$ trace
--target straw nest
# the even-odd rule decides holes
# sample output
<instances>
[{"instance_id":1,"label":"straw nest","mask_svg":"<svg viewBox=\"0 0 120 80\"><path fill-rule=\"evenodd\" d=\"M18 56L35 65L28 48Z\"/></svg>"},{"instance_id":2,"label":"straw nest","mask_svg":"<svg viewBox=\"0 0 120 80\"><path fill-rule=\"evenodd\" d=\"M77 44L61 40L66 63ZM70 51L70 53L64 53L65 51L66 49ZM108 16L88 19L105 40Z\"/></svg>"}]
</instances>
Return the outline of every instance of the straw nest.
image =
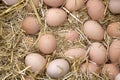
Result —
<instances>
[{"instance_id":1,"label":"straw nest","mask_svg":"<svg viewBox=\"0 0 120 80\"><path fill-rule=\"evenodd\" d=\"M63 55L64 51L68 49L68 48L79 47L83 47L87 50L89 50L88 47L90 45L91 41L89 41L83 33L81 29L83 25L84 22L90 18L87 14L86 6L79 11L71 13L67 11L64 7L60 7L63 8L68 14L68 20L65 24L60 27L48 27L44 19L45 17L45 13L47 9L47 6L43 5L43 3L41 2L39 2L39 6L38 10L32 3L33 3L32 0L20 0L18 3L12 6L7 6L3 3L0 3L0 80L25 80L24 76L29 76L35 78L35 80L52 80L50 77L46 76L44 70L42 73L36 74L30 71L29 68L30 67L26 67L24 62L24 58L27 54L27 52L39 52L39 51L36 44L40 35L43 34L47 33L51 33L57 36L58 46L56 50L52 55L46 55L48 56L43 55L46 59L48 62L56 58L62 57L65 58ZM107 74L102 73L99 75L94 73L90 73L92 74L92 79L91 79L91 75L86 73L87 74L79 73L78 71L80 66L84 61L88 61L88 56L86 56L83 60L79 59L71 61L72 60L67 60L69 61L71 66L70 71L66 76L59 80L103 80L108 80ZM27 15L32 15L37 17L40 26L41 25L42 25L41 29L39 33L35 35L26 35L22 29L21 28L21 22L24 18L25 16L29 16ZM112 15L108 10L105 10L104 14L104 18L100 21L99 21L102 26L103 24L104 29L106 29L106 25L113 21L120 21L120 15ZM64 38L62 35L69 29L73 29L77 31L80 35L78 40L74 42L70 42L64 39ZM111 39L105 34L104 39L105 40L101 42L108 48L109 45L111 41ZM25 6L29 3L32 5L33 11L27 11L25 8ZM106 9L107 9L108 5L108 0L104 0L104 4L106 5Z\"/></svg>"}]
</instances>

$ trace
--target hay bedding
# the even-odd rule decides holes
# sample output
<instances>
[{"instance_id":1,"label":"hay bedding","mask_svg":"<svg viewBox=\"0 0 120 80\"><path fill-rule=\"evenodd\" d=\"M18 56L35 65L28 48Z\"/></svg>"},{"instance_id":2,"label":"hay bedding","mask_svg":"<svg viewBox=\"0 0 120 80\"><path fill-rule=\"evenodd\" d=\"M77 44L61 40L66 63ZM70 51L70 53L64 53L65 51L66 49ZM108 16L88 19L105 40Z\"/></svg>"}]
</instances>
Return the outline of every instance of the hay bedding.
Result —
<instances>
[{"instance_id":1,"label":"hay bedding","mask_svg":"<svg viewBox=\"0 0 120 80\"><path fill-rule=\"evenodd\" d=\"M53 53L52 55L43 55L46 59L48 62L52 60L57 58L62 57L66 59L63 55L64 51L70 48L77 47L83 47L87 49L85 50L89 50L88 47L91 42L92 41L88 40L81 30L82 27L84 22L90 18L87 14L86 6L79 11L71 13L69 13L64 7L60 7L62 8L67 12L68 12L68 21L63 25L60 27L48 27L44 19L45 17L45 13L48 8L48 7L41 2L39 2L39 7L37 10L32 3L32 0L20 0L18 3L12 6L6 6L4 3L0 2L0 80L25 80L24 76L25 77L28 76L32 77L36 80L53 80L45 74L45 70L44 70L38 74L36 74L30 71L28 66L27 68L24 63L24 58L27 54L27 52L38 52L39 54L39 51L37 47L37 42L39 37L43 34L47 33L51 33L55 35L57 40L57 48ZM82 60L80 59L71 61L67 59L70 63L71 66L70 71L66 76L61 79L57 79L59 80L108 80L107 74L105 74L101 73L100 75L93 73L92 74L92 79L91 79L91 75L87 73L86 74L80 73L78 73L79 68L83 61L88 61L88 56L87 56ZM40 26L41 24L42 26L40 32L35 35L26 35L22 29L21 28L21 21L25 18L23 17L27 16L30 15L37 16L37 18ZM103 25L104 29L106 29L106 25L113 21L120 21L120 15L113 15L108 11L109 10L106 10L104 18L100 21L98 22ZM78 40L74 42L67 41L63 36L66 31L70 29L73 29L77 31L80 35ZM109 45L111 41L110 37L105 34L104 41L100 42L102 43L108 48ZM30 12L25 9L25 7L30 1L33 9L34 10ZM108 6L108 0L104 0L104 2L106 6L106 8L107 9Z\"/></svg>"}]
</instances>

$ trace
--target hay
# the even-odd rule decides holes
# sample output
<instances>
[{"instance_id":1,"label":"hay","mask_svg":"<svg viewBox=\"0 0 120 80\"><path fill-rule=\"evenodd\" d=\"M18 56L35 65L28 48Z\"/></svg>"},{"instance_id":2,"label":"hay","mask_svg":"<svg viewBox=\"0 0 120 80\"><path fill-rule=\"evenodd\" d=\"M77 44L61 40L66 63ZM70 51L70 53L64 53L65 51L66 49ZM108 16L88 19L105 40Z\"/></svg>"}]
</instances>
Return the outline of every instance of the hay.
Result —
<instances>
[{"instance_id":1,"label":"hay","mask_svg":"<svg viewBox=\"0 0 120 80\"><path fill-rule=\"evenodd\" d=\"M89 50L88 47L91 43L91 41L87 39L87 37L83 34L82 29L83 23L90 18L87 14L87 12L86 7L82 8L80 11L71 13L66 9L62 6L61 8L63 8L68 14L68 20L65 24L60 27L54 28L56 27L48 27L44 19L45 17L45 13L47 9L47 7L41 2L39 2L39 5L40 9L35 8L34 4L33 4L32 0L20 0L18 3L12 6L7 6L3 3L0 3L0 80L25 80L24 76L29 76L35 78L35 80L54 80L52 79L46 75L44 71L38 74L36 74L30 71L29 68L31 67L26 67L24 63L24 58L27 54L27 52L39 52L37 45L38 38L43 34L47 33L51 33L55 35L57 39L57 48L52 55L46 55L48 56L43 55L49 63L52 60L57 58L62 57L68 60L71 66L70 71L66 76L61 79L57 79L60 80L108 80L108 76L107 75L103 73L99 75L95 73L87 74L89 73L79 73L79 68L84 61L88 61L88 59L87 52L84 58L85 59L70 60L64 57L63 52L64 54L64 51L70 48L79 47L83 47L87 50ZM27 16L29 15L33 15L37 17L41 29L39 33L35 35L26 35L22 29L21 28L21 21L25 18L23 17ZM104 0L106 7L105 15L103 19L99 21L102 26L103 24L104 29L106 29L106 26L111 22L116 21L120 21L120 15L113 15L107 10L108 4L108 0ZM74 42L70 42L64 39L64 37L62 36L68 29L73 29L77 31L80 35L78 40ZM111 40L107 34L105 34L104 41L101 42L107 47L108 50ZM29 1L32 6L33 10L32 12L27 11L25 8ZM92 78L91 76L92 74Z\"/></svg>"}]
</instances>

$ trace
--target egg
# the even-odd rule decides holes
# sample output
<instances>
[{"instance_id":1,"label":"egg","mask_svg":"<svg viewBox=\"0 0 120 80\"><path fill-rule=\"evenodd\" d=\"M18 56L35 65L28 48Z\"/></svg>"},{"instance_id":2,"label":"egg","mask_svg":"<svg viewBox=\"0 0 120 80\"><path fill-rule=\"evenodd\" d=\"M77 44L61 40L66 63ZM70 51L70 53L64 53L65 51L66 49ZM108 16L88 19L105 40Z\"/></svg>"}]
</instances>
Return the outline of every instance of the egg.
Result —
<instances>
[{"instance_id":1,"label":"egg","mask_svg":"<svg viewBox=\"0 0 120 80\"><path fill-rule=\"evenodd\" d=\"M100 43L99 42L95 42L91 44L89 52L89 56L91 60L99 65L104 64L106 61L107 55L107 51L105 47Z\"/></svg>"},{"instance_id":2,"label":"egg","mask_svg":"<svg viewBox=\"0 0 120 80\"><path fill-rule=\"evenodd\" d=\"M29 53L25 58L25 62L26 66L30 66L30 68L33 72L38 73L41 71L42 71L46 64L46 61L44 57L37 53Z\"/></svg>"},{"instance_id":3,"label":"egg","mask_svg":"<svg viewBox=\"0 0 120 80\"><path fill-rule=\"evenodd\" d=\"M59 8L51 8L46 11L46 15L45 19L48 25L51 26L60 26L64 24L67 19L67 13L63 10Z\"/></svg>"},{"instance_id":4,"label":"egg","mask_svg":"<svg viewBox=\"0 0 120 80\"><path fill-rule=\"evenodd\" d=\"M45 54L50 54L56 49L57 43L55 38L54 35L50 34L45 34L43 35L39 38L38 45L40 51Z\"/></svg>"},{"instance_id":5,"label":"egg","mask_svg":"<svg viewBox=\"0 0 120 80\"><path fill-rule=\"evenodd\" d=\"M120 64L120 55L119 57L119 66Z\"/></svg>"},{"instance_id":6,"label":"egg","mask_svg":"<svg viewBox=\"0 0 120 80\"><path fill-rule=\"evenodd\" d=\"M72 41L74 41L78 39L79 38L79 34L75 31L73 30L68 31L65 35L67 40Z\"/></svg>"},{"instance_id":7,"label":"egg","mask_svg":"<svg viewBox=\"0 0 120 80\"><path fill-rule=\"evenodd\" d=\"M115 37L120 37L120 22L113 22L109 24L107 28L107 33L110 35L108 36Z\"/></svg>"},{"instance_id":8,"label":"egg","mask_svg":"<svg viewBox=\"0 0 120 80\"><path fill-rule=\"evenodd\" d=\"M30 4L30 0L26 7L27 10L29 11L33 11L32 5ZM40 7L39 6L39 0L33 0L33 3L36 8Z\"/></svg>"},{"instance_id":9,"label":"egg","mask_svg":"<svg viewBox=\"0 0 120 80\"><path fill-rule=\"evenodd\" d=\"M29 16L25 17L25 18L22 22L22 28L25 32L27 34L36 34L38 31L39 33L40 27L38 23L37 18L36 18L32 16Z\"/></svg>"},{"instance_id":10,"label":"egg","mask_svg":"<svg viewBox=\"0 0 120 80\"><path fill-rule=\"evenodd\" d=\"M83 63L80 68L80 72L81 71L84 73L88 71L90 73L94 73L92 72L97 73L99 72L99 68L96 64L92 63L88 63L87 65L87 63Z\"/></svg>"},{"instance_id":11,"label":"egg","mask_svg":"<svg viewBox=\"0 0 120 80\"><path fill-rule=\"evenodd\" d=\"M105 64L102 70L102 73L107 73L110 79L110 80L114 80L115 78L119 73L119 68L112 64Z\"/></svg>"},{"instance_id":12,"label":"egg","mask_svg":"<svg viewBox=\"0 0 120 80\"><path fill-rule=\"evenodd\" d=\"M45 4L47 4L49 6L54 7L58 7L62 5L65 1L66 0L43 0Z\"/></svg>"},{"instance_id":13,"label":"egg","mask_svg":"<svg viewBox=\"0 0 120 80\"><path fill-rule=\"evenodd\" d=\"M88 14L93 20L97 20L101 19L104 15L105 7L102 0L88 0L86 5L88 12Z\"/></svg>"},{"instance_id":14,"label":"egg","mask_svg":"<svg viewBox=\"0 0 120 80\"><path fill-rule=\"evenodd\" d=\"M83 30L86 36L90 39L95 41L99 41L103 40L104 36L104 30L100 24L93 20L89 20L85 22L83 28Z\"/></svg>"},{"instance_id":15,"label":"egg","mask_svg":"<svg viewBox=\"0 0 120 80\"><path fill-rule=\"evenodd\" d=\"M84 0L66 0L65 7L66 8L70 11L72 12L73 11L79 10L80 9L84 6L85 2Z\"/></svg>"},{"instance_id":16,"label":"egg","mask_svg":"<svg viewBox=\"0 0 120 80\"><path fill-rule=\"evenodd\" d=\"M26 78L25 76L25 80L35 80L31 77L27 76Z\"/></svg>"},{"instance_id":17,"label":"egg","mask_svg":"<svg viewBox=\"0 0 120 80\"><path fill-rule=\"evenodd\" d=\"M53 78L60 78L65 76L69 71L69 67L70 67L68 62L64 59L56 59L52 61L48 64L46 72L46 74Z\"/></svg>"},{"instance_id":18,"label":"egg","mask_svg":"<svg viewBox=\"0 0 120 80\"><path fill-rule=\"evenodd\" d=\"M11 5L17 4L16 3L20 0L2 0L5 4L10 6Z\"/></svg>"},{"instance_id":19,"label":"egg","mask_svg":"<svg viewBox=\"0 0 120 80\"><path fill-rule=\"evenodd\" d=\"M120 80L120 72L115 78L115 80Z\"/></svg>"},{"instance_id":20,"label":"egg","mask_svg":"<svg viewBox=\"0 0 120 80\"><path fill-rule=\"evenodd\" d=\"M119 14L120 12L120 0L110 0L109 3L109 7L108 7L110 11L114 14Z\"/></svg>"},{"instance_id":21,"label":"egg","mask_svg":"<svg viewBox=\"0 0 120 80\"><path fill-rule=\"evenodd\" d=\"M114 40L113 40L109 48L109 55L110 59L113 64L118 64L119 63L120 51L120 40L116 39Z\"/></svg>"},{"instance_id":22,"label":"egg","mask_svg":"<svg viewBox=\"0 0 120 80\"><path fill-rule=\"evenodd\" d=\"M81 59L85 56L86 50L83 48L75 48L71 49L68 49L64 54L65 56L71 58L72 59L76 59L81 58Z\"/></svg>"}]
</instances>

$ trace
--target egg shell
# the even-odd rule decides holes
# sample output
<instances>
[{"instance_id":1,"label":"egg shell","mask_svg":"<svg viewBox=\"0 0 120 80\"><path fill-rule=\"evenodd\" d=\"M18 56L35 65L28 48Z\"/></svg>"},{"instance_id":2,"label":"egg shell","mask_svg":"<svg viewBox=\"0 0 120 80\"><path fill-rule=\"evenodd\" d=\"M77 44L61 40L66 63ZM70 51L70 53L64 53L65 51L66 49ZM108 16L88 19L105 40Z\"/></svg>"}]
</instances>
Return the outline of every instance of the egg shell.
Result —
<instances>
[{"instance_id":1,"label":"egg shell","mask_svg":"<svg viewBox=\"0 0 120 80\"><path fill-rule=\"evenodd\" d=\"M44 66L45 68L46 62L46 61L44 57L37 53L29 53L25 58L25 62L26 66L32 66L30 68L33 72L38 73L42 70L43 70Z\"/></svg>"},{"instance_id":2,"label":"egg shell","mask_svg":"<svg viewBox=\"0 0 120 80\"><path fill-rule=\"evenodd\" d=\"M105 64L102 70L102 73L107 73L110 78L110 80L114 80L115 78L119 73L119 68L116 66L112 64Z\"/></svg>"},{"instance_id":3,"label":"egg shell","mask_svg":"<svg viewBox=\"0 0 120 80\"><path fill-rule=\"evenodd\" d=\"M91 60L99 65L104 64L106 62L106 58L107 54L106 56L107 50L106 49L102 44L98 42L95 42L91 44L89 52L89 56Z\"/></svg>"},{"instance_id":4,"label":"egg shell","mask_svg":"<svg viewBox=\"0 0 120 80\"><path fill-rule=\"evenodd\" d=\"M115 78L115 80L120 80L120 72Z\"/></svg>"},{"instance_id":5,"label":"egg shell","mask_svg":"<svg viewBox=\"0 0 120 80\"><path fill-rule=\"evenodd\" d=\"M65 56L73 59L82 58L85 56L86 50L82 48L74 48L72 49L68 49L64 54Z\"/></svg>"},{"instance_id":6,"label":"egg shell","mask_svg":"<svg viewBox=\"0 0 120 80\"><path fill-rule=\"evenodd\" d=\"M56 49L57 43L55 37L51 34L46 34L42 35L39 39L38 46L40 51L45 54L50 54Z\"/></svg>"},{"instance_id":7,"label":"egg shell","mask_svg":"<svg viewBox=\"0 0 120 80\"><path fill-rule=\"evenodd\" d=\"M40 26L38 24L37 18L36 18L32 16L29 16L25 17L25 18L22 22L22 28L25 32L27 34L35 34L40 30Z\"/></svg>"},{"instance_id":8,"label":"egg shell","mask_svg":"<svg viewBox=\"0 0 120 80\"><path fill-rule=\"evenodd\" d=\"M98 73L99 72L99 68L96 64L92 63L88 63L87 65L87 63L83 63L80 68L80 72L81 71L84 73L88 71L90 73L95 72L93 73Z\"/></svg>"},{"instance_id":9,"label":"egg shell","mask_svg":"<svg viewBox=\"0 0 120 80\"><path fill-rule=\"evenodd\" d=\"M88 15L94 20L98 20L102 18L104 15L105 6L104 5L102 1L104 0L88 0L87 4L86 5L88 11Z\"/></svg>"},{"instance_id":10,"label":"egg shell","mask_svg":"<svg viewBox=\"0 0 120 80\"><path fill-rule=\"evenodd\" d=\"M47 10L45 19L48 25L51 26L60 26L64 24L67 19L67 13L63 10L59 8L51 8Z\"/></svg>"},{"instance_id":11,"label":"egg shell","mask_svg":"<svg viewBox=\"0 0 120 80\"><path fill-rule=\"evenodd\" d=\"M11 5L17 4L16 3L20 0L2 0L5 4L10 6Z\"/></svg>"},{"instance_id":12,"label":"egg shell","mask_svg":"<svg viewBox=\"0 0 120 80\"><path fill-rule=\"evenodd\" d=\"M100 24L93 20L89 20L85 22L83 28L83 30L86 36L90 39L95 41L99 41L103 40L104 36L104 30Z\"/></svg>"},{"instance_id":13,"label":"egg shell","mask_svg":"<svg viewBox=\"0 0 120 80\"><path fill-rule=\"evenodd\" d=\"M32 5L30 4L30 0L26 7L27 10L29 11L33 11ZM37 9L39 6L39 0L33 0L34 5Z\"/></svg>"},{"instance_id":14,"label":"egg shell","mask_svg":"<svg viewBox=\"0 0 120 80\"><path fill-rule=\"evenodd\" d=\"M116 39L114 40L113 40L109 48L109 55L110 59L113 64L118 64L119 59L120 55L120 40Z\"/></svg>"},{"instance_id":15,"label":"egg shell","mask_svg":"<svg viewBox=\"0 0 120 80\"><path fill-rule=\"evenodd\" d=\"M52 61L48 64L46 72L50 77L55 78L60 78L66 75L69 71L69 63L64 59L56 59Z\"/></svg>"},{"instance_id":16,"label":"egg shell","mask_svg":"<svg viewBox=\"0 0 120 80\"><path fill-rule=\"evenodd\" d=\"M84 0L66 0L65 8L66 8L70 11L72 12L73 11L79 10L80 9L84 6L85 2Z\"/></svg>"},{"instance_id":17,"label":"egg shell","mask_svg":"<svg viewBox=\"0 0 120 80\"><path fill-rule=\"evenodd\" d=\"M75 31L73 30L71 30L67 32L66 35L66 39L72 41L74 41L78 39L79 38L79 34Z\"/></svg>"},{"instance_id":18,"label":"egg shell","mask_svg":"<svg viewBox=\"0 0 120 80\"><path fill-rule=\"evenodd\" d=\"M62 5L65 1L66 0L43 0L45 4L47 4L49 6L54 7L58 7Z\"/></svg>"},{"instance_id":19,"label":"egg shell","mask_svg":"<svg viewBox=\"0 0 120 80\"><path fill-rule=\"evenodd\" d=\"M115 37L120 37L120 22L112 22L114 23L110 23L107 28L107 33L110 35L108 36Z\"/></svg>"},{"instance_id":20,"label":"egg shell","mask_svg":"<svg viewBox=\"0 0 120 80\"><path fill-rule=\"evenodd\" d=\"M110 11L114 14L119 14L120 12L120 0L110 0L109 3L109 7L108 7Z\"/></svg>"}]
</instances>

